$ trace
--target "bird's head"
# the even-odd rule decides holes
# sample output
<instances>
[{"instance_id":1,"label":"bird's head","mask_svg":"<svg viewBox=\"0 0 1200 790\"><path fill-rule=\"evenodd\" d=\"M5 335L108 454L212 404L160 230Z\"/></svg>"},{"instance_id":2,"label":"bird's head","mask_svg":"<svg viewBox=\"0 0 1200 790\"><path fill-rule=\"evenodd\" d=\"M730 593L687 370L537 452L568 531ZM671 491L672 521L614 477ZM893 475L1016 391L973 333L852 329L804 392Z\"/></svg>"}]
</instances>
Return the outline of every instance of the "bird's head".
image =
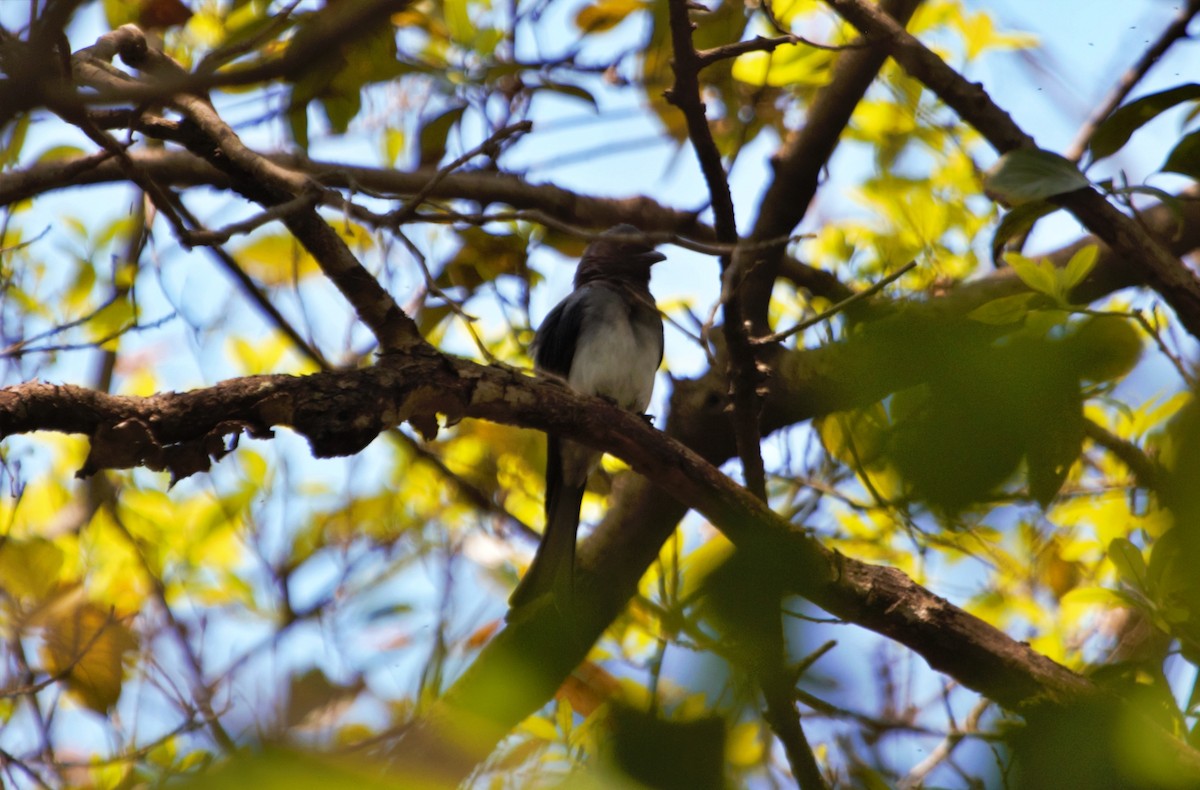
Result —
<instances>
[{"instance_id":1,"label":"bird's head","mask_svg":"<svg viewBox=\"0 0 1200 790\"><path fill-rule=\"evenodd\" d=\"M620 224L607 230L589 244L580 261L575 278L575 287L597 279L609 279L622 281L645 288L649 283L651 265L664 260L666 256L655 250L653 246L640 239L642 232L630 224Z\"/></svg>"}]
</instances>

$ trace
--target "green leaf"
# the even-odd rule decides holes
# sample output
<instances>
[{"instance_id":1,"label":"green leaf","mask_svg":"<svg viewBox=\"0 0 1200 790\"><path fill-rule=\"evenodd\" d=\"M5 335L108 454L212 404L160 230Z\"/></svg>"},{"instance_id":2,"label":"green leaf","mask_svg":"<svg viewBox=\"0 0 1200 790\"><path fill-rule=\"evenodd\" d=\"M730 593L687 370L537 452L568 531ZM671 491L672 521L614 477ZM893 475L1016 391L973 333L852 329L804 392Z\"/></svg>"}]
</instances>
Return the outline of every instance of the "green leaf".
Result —
<instances>
[{"instance_id":1,"label":"green leaf","mask_svg":"<svg viewBox=\"0 0 1200 790\"><path fill-rule=\"evenodd\" d=\"M1147 576L1147 567L1141 552L1127 538L1115 538L1110 542L1107 554L1122 581L1139 591L1144 589Z\"/></svg>"},{"instance_id":2,"label":"green leaf","mask_svg":"<svg viewBox=\"0 0 1200 790\"><path fill-rule=\"evenodd\" d=\"M1059 279L1064 295L1084 280L1094 267L1098 259L1099 250L1098 245L1092 244L1080 249L1072 256L1062 271Z\"/></svg>"},{"instance_id":3,"label":"green leaf","mask_svg":"<svg viewBox=\"0 0 1200 790\"><path fill-rule=\"evenodd\" d=\"M967 317L971 320L990 325L1004 325L1018 322L1023 319L1029 310L1029 303L1037 295L1028 291L1003 297L989 301L971 311Z\"/></svg>"},{"instance_id":4,"label":"green leaf","mask_svg":"<svg viewBox=\"0 0 1200 790\"><path fill-rule=\"evenodd\" d=\"M1004 215L995 232L992 242L992 253L993 261L998 261L1002 255L1004 245L1012 238L1026 234L1031 230L1038 220L1060 209L1060 207L1043 200L1028 203L1015 207Z\"/></svg>"},{"instance_id":5,"label":"green leaf","mask_svg":"<svg viewBox=\"0 0 1200 790\"><path fill-rule=\"evenodd\" d=\"M1004 256L1005 261L1013 268L1019 278L1031 289L1060 301L1057 276L1052 265L1042 261L1036 261L1014 253L1009 253Z\"/></svg>"},{"instance_id":6,"label":"green leaf","mask_svg":"<svg viewBox=\"0 0 1200 790\"><path fill-rule=\"evenodd\" d=\"M580 100L588 104L594 112L599 110L598 102L591 92L579 86L562 83L552 83L548 82L534 89L549 91Z\"/></svg>"},{"instance_id":7,"label":"green leaf","mask_svg":"<svg viewBox=\"0 0 1200 790\"><path fill-rule=\"evenodd\" d=\"M1081 451L1085 436L1084 431L1083 405L1077 389L1059 391L1048 387L1033 397L1030 404L1037 413L1029 418L1032 432L1026 452L1027 478L1030 494L1045 510L1057 494Z\"/></svg>"},{"instance_id":8,"label":"green leaf","mask_svg":"<svg viewBox=\"0 0 1200 790\"><path fill-rule=\"evenodd\" d=\"M8 167L14 165L18 160L26 139L31 120L31 115L26 114L21 116L11 128L5 141L0 149L0 167Z\"/></svg>"},{"instance_id":9,"label":"green leaf","mask_svg":"<svg viewBox=\"0 0 1200 790\"><path fill-rule=\"evenodd\" d=\"M1079 323L1068 339L1069 359L1081 378L1094 382L1117 380L1130 372L1138 362L1143 350L1143 337L1130 320L1116 316L1096 316Z\"/></svg>"},{"instance_id":10,"label":"green leaf","mask_svg":"<svg viewBox=\"0 0 1200 790\"><path fill-rule=\"evenodd\" d=\"M309 143L308 130L308 119L307 114L308 108L307 101L301 101L297 99L297 92L294 88L286 113L289 129L293 142L303 151L307 151Z\"/></svg>"},{"instance_id":11,"label":"green leaf","mask_svg":"<svg viewBox=\"0 0 1200 790\"><path fill-rule=\"evenodd\" d=\"M469 15L466 0L446 0L443 6L444 17L451 39L457 43L468 46L473 43L476 33L476 28Z\"/></svg>"},{"instance_id":12,"label":"green leaf","mask_svg":"<svg viewBox=\"0 0 1200 790\"><path fill-rule=\"evenodd\" d=\"M1187 176L1196 180L1200 180L1200 131L1196 131L1187 135L1178 142L1167 158L1161 169L1164 171L1177 173Z\"/></svg>"},{"instance_id":13,"label":"green leaf","mask_svg":"<svg viewBox=\"0 0 1200 790\"><path fill-rule=\"evenodd\" d=\"M419 165L424 166L436 166L445 154L446 148L446 142L452 129L461 120L466 108L461 106L453 108L430 120L423 125L419 133L419 146L420 156Z\"/></svg>"},{"instance_id":14,"label":"green leaf","mask_svg":"<svg viewBox=\"0 0 1200 790\"><path fill-rule=\"evenodd\" d=\"M1143 97L1117 109L1096 129L1088 145L1094 162L1109 156L1124 146L1134 132L1163 112L1184 102L1200 99L1200 84L1189 83Z\"/></svg>"},{"instance_id":15,"label":"green leaf","mask_svg":"<svg viewBox=\"0 0 1200 790\"><path fill-rule=\"evenodd\" d=\"M342 94L329 94L320 98L320 103L332 131L338 134L343 134L348 130L349 124L358 113L361 108L361 98L360 89L356 87Z\"/></svg>"},{"instance_id":16,"label":"green leaf","mask_svg":"<svg viewBox=\"0 0 1200 790\"><path fill-rule=\"evenodd\" d=\"M1002 204L1016 206L1050 198L1090 186L1090 182L1072 162L1058 154L1040 149L1022 148L1005 153L985 174L984 185L986 194Z\"/></svg>"},{"instance_id":17,"label":"green leaf","mask_svg":"<svg viewBox=\"0 0 1200 790\"><path fill-rule=\"evenodd\" d=\"M394 790L398 787L433 787L433 783L425 777L416 778L410 775L386 776L381 767L356 754L349 758L318 754L311 750L290 750L268 745L260 748L241 750L229 758L219 761L212 769L199 773L189 781L176 785L183 790L222 790L226 788L249 787L259 790L384 790Z\"/></svg>"}]
</instances>

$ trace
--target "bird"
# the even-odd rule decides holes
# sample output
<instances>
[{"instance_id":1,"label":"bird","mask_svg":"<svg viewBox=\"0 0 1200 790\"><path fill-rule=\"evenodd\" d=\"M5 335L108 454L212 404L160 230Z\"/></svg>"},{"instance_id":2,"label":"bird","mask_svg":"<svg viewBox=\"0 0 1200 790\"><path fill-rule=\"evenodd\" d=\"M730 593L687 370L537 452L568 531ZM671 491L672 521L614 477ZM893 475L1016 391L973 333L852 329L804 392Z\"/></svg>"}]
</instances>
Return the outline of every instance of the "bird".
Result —
<instances>
[{"instance_id":1,"label":"bird","mask_svg":"<svg viewBox=\"0 0 1200 790\"><path fill-rule=\"evenodd\" d=\"M606 399L621 408L643 414L651 398L655 377L663 356L663 323L649 288L651 267L667 257L639 239L641 232L630 224L620 224L600 234L587 246L576 268L573 291L552 309L537 330L530 349L536 370L559 377L576 391ZM573 594L575 544L586 481L603 454L584 445L548 433L544 531L531 566L508 599L512 612L550 593L560 612L569 610Z\"/></svg>"}]
</instances>

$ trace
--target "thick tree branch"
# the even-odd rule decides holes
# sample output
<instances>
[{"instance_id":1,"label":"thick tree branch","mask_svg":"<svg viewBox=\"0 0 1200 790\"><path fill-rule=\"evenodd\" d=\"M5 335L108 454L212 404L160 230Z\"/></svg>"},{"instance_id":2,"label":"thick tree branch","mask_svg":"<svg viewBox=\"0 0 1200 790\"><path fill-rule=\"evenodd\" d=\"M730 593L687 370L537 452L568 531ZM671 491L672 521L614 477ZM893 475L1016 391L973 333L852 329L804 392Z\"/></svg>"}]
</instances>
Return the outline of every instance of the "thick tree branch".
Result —
<instances>
[{"instance_id":1,"label":"thick tree branch","mask_svg":"<svg viewBox=\"0 0 1200 790\"><path fill-rule=\"evenodd\" d=\"M385 425L413 415L399 404L426 402L425 409L459 414L441 391L483 388L473 381L492 382L493 403L478 403L469 413L564 432L579 430L579 420L589 419L580 439L605 442L607 448L622 454L619 446L607 444L613 431L618 439L629 427L632 452L645 440L652 449L660 436L604 417L591 421L592 408L576 412L576 398L555 405L525 395L525 386L548 387L544 382L520 380L514 398L523 408L519 414L501 408L494 377L508 375L430 356L405 358L404 375L382 387L376 377L393 375L383 371L356 371L306 379L270 377L226 383L211 391L138 400L32 383L0 394L0 433L50 428L99 436L102 450L106 445L100 427L133 420L121 430L134 439L127 463L141 463L150 458L195 458L223 435L245 428L260 432L283 421L307 435L317 454L346 454L365 446ZM602 579L604 584L588 586L590 618L578 629L565 630L539 619L527 629L510 628L478 659L468 678L501 680L517 666L536 665L548 673L503 706L502 722L511 724L550 695L594 639L620 611L686 508L641 479L629 477L619 480L606 519L580 548L580 566L585 579ZM999 634L999 643L974 641L974 630L954 637L966 639L933 658L921 641L930 636L917 630L905 636L904 609L894 597L910 593L928 596L915 602L928 613L936 596L906 589L902 575L842 559L837 584L812 591L807 580L821 580L802 564L794 566L793 589L809 594L836 613L867 624L868 615L952 676L972 675L972 667L1017 664L1025 669L983 670L979 683L996 682L1000 688L977 686L1007 706L1020 708L1043 672L1021 664L1023 653L981 661L975 651L987 654L1011 641ZM861 339L780 355L764 421L767 432L831 410L848 408L910 383L912 379L879 380L876 393L855 385L896 352L877 338L871 342ZM713 464L727 458L734 450L723 411L722 384L703 380L678 382L666 431L697 449ZM911 308L930 317L960 315L981 303L1025 288L1010 272L1005 272ZM1200 203L1185 200L1182 228L1166 207L1146 212L1143 219L1179 252L1200 246ZM1102 250L1097 267L1072 297L1081 303L1135 282L1137 274L1109 250ZM473 696L471 683L437 710L456 721ZM1084 240L1052 256L1061 265L1079 247L1095 240ZM658 479L646 450L634 465ZM719 475L712 482L718 489L731 483ZM671 479L668 490L687 491ZM663 461L679 472L680 460ZM908 376L920 375L915 364Z\"/></svg>"},{"instance_id":2,"label":"thick tree branch","mask_svg":"<svg viewBox=\"0 0 1200 790\"><path fill-rule=\"evenodd\" d=\"M484 203L500 203L541 213L572 225L602 228L625 222L636 224L644 230L666 232L710 242L716 238L712 229L697 221L695 213L666 207L647 197L617 199L591 197L550 184L531 184L518 175L499 172L462 172L446 175L428 194L428 198L469 200ZM408 171L362 167L312 160L296 155L260 155L315 185L394 198L410 197L422 191L438 171L431 169ZM124 182L128 178L107 152L62 160L35 164L25 169L0 174L0 205L7 205L54 191L88 185ZM160 149L129 151L128 156L137 168L159 182L175 187L204 186L227 190L231 185L230 176L190 152ZM343 196L322 191L319 195L326 205L343 208Z\"/></svg>"},{"instance_id":3,"label":"thick tree branch","mask_svg":"<svg viewBox=\"0 0 1200 790\"><path fill-rule=\"evenodd\" d=\"M668 8L673 56L674 84L665 97L683 113L692 147L696 154L710 194L718 241L732 246L737 243L736 217L724 164L710 128L700 90L699 73L711 61L695 49L692 38L694 26L689 17L690 0L669 0ZM722 278L723 335L729 352L726 356L735 440L747 489L762 502L767 502L765 466L762 457L759 421L762 407L760 389L764 375L759 369L757 349L751 344L743 317L735 254L727 251L719 256ZM769 724L783 744L793 773L803 790L821 790L825 786L793 702L789 684L780 682L777 673L772 678L760 677L756 679L766 699Z\"/></svg>"},{"instance_id":4,"label":"thick tree branch","mask_svg":"<svg viewBox=\"0 0 1200 790\"><path fill-rule=\"evenodd\" d=\"M690 450L632 416L597 399L582 397L554 381L420 351L388 356L375 368L302 377L266 376L233 380L202 391L140 398L108 395L80 388L33 383L0 390L0 436L40 429L88 434L94 443L85 472L120 462L139 464L163 451L213 448L213 439L244 428L262 435L274 426L287 425L306 436L317 456L354 454L387 427L408 419L428 430L434 413L481 418L554 432L607 450L717 524L741 548L775 558L790 587L845 620L858 623L911 647L933 666L1010 709L1021 711L1076 702L1100 693L1088 682L919 586L897 569L875 567L831 552L791 525ZM499 634L405 743L403 754L425 760L460 739L463 717L472 722L470 760L480 759L504 733L540 704L584 655L590 642L571 636L600 632L626 601L637 578L612 569L631 560L629 553L591 551L583 556L576 627L564 629L554 606L535 610ZM1180 751L1182 761L1191 766L1192 754Z\"/></svg>"},{"instance_id":5,"label":"thick tree branch","mask_svg":"<svg viewBox=\"0 0 1200 790\"><path fill-rule=\"evenodd\" d=\"M823 87L806 110L804 127L788 139L772 159L773 177L759 205L759 213L747 241L760 244L771 239L788 237L803 219L816 192L822 171L828 164L855 109L886 59L886 54L875 47L853 47L838 56L829 84ZM772 331L767 322L767 310L773 288L784 258L785 245L781 244L760 251L744 262L742 297L746 318L751 322L753 335L765 335ZM893 18L905 22L920 4L920 0L883 0L881 7Z\"/></svg>"},{"instance_id":6,"label":"thick tree branch","mask_svg":"<svg viewBox=\"0 0 1200 790\"><path fill-rule=\"evenodd\" d=\"M1016 125L1008 114L995 104L980 85L969 82L878 8L860 0L826 0L837 12L895 59L909 74L932 90L965 121L977 129L997 151L1004 153L1020 148L1036 148L1034 140ZM1200 280L1145 230L1138 221L1121 213L1093 189L1087 188L1056 197L1056 201L1072 213L1089 230L1130 261L1144 270L1147 283L1158 292L1173 309L1184 327L1195 337L1200 338Z\"/></svg>"}]
</instances>

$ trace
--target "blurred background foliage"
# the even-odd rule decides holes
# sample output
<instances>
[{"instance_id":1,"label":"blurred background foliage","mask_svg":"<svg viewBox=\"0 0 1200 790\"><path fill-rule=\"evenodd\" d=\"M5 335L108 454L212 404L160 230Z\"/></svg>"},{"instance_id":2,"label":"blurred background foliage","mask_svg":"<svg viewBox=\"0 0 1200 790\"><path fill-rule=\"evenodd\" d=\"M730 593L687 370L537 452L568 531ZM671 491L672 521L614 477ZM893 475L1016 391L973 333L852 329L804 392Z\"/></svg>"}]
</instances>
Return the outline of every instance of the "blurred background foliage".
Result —
<instances>
[{"instance_id":1,"label":"blurred background foliage","mask_svg":"<svg viewBox=\"0 0 1200 790\"><path fill-rule=\"evenodd\" d=\"M792 247L794 256L857 290L916 260L885 296L785 341L791 349L843 343L859 362L844 368L839 409L765 439L771 506L844 555L893 566L1036 649L1136 701L1136 713L1198 747L1196 663L1200 660L1200 409L1192 398L1194 346L1152 296L1134 290L1077 304L1074 293L1097 263L1091 246L1058 267L1020 249L1024 233L1054 212L1046 201L1008 213L983 195L988 153L977 135L890 61L846 128L840 160ZM535 432L467 420L427 444L397 428L352 459L316 462L295 435L244 443L210 473L176 483L145 469L74 479L88 452L85 440L45 434L5 440L0 508L0 629L4 642L0 772L12 787L226 787L411 787L418 778L381 775L388 744L459 675L502 623L506 596L527 562L541 518L543 442ZM794 687L821 770L840 786L1114 787L1184 785L1141 735L1145 721L1104 705L1022 723L896 647L779 593L762 562L746 566L711 526L692 515L666 547L633 601L547 707L524 722L472 779L479 786L775 786L792 780L757 693L765 678ZM227 85L214 95L219 110L254 147L365 167L432 174L506 126L532 118L535 132L511 146L487 146L464 169L621 197L644 187L663 205L707 216L680 112L662 96L673 80L666 2L643 0L448 0L410 3L387 24L326 47L268 80ZM8 202L0 229L0 316L5 384L45 377L135 396L202 386L230 376L369 364L373 342L330 291L313 259L276 224L233 235L225 268L180 247L130 185ZM533 325L566 287L568 266L586 241L570 227L483 198L425 198L418 206L352 180L345 192L368 211L324 215L439 348L524 367ZM797 130L853 32L817 0L782 0L770 6L718 1L694 12L698 50L786 32L830 46L791 45L726 59L700 73L711 131L736 187L742 221L753 216L769 153ZM338 3L249 0L106 0L79 3L67 28L73 50L126 21L155 32L172 58L204 75L267 64L316 36ZM986 58L1018 51L1038 76L1040 42L974 2L926 0L907 27L968 75ZM703 372L706 352L694 341L720 288L713 260L697 256L654 287L673 324L665 367L678 377ZM1102 127L1088 161L1115 156L1141 126L1172 109L1190 113L1176 129L1159 124L1147 171L1189 172L1194 85L1175 89ZM51 113L34 108L7 117L0 160L5 175L87 156L95 147ZM827 310L837 298L782 280L769 307L772 326L786 327ZM960 311L928 309L969 279L993 276L1010 268L1022 288ZM253 213L216 189L186 197L211 226L232 226ZM624 469L611 459L593 479L583 515L593 521ZM6 39L27 33L36 0L2 9ZM262 316L245 285L248 280L298 333ZM1118 199L1135 199L1127 183L1091 172ZM1014 176L1036 196L1053 171ZM1170 206L1174 197L1148 185L1142 191Z\"/></svg>"}]
</instances>

